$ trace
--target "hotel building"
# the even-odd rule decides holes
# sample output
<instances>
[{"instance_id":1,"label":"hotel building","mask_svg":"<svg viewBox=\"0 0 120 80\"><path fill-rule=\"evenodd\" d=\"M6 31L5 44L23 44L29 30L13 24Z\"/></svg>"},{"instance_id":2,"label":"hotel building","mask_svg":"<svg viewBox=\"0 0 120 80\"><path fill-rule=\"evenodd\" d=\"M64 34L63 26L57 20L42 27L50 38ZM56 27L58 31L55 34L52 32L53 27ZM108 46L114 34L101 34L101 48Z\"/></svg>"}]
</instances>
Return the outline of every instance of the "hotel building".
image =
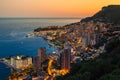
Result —
<instances>
[{"instance_id":1,"label":"hotel building","mask_svg":"<svg viewBox=\"0 0 120 80\"><path fill-rule=\"evenodd\" d=\"M29 67L32 63L32 58L30 57L18 56L14 57L11 57L11 65L19 69Z\"/></svg>"}]
</instances>

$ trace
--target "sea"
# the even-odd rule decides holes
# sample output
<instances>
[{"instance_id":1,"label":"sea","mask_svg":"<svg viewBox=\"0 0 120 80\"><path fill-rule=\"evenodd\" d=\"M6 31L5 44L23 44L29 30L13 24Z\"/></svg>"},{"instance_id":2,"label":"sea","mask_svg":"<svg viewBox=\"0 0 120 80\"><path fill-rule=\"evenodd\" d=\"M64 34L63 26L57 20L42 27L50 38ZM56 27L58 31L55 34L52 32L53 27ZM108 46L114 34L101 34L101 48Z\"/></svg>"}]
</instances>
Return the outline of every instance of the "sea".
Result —
<instances>
[{"instance_id":1,"label":"sea","mask_svg":"<svg viewBox=\"0 0 120 80\"><path fill-rule=\"evenodd\" d=\"M44 38L33 36L35 37L26 37L27 34L33 32L33 30L39 27L43 27L42 28L49 26L64 26L64 25L76 22L79 22L80 20L80 18L0 18L0 58L6 58L10 56L22 55L29 56L33 56L37 55L37 52L39 48L44 48L42 47L46 48L47 54L51 53L57 49L55 47L51 47L48 43L48 41L43 39ZM9 67L2 63L0 63L0 80L6 80L7 77L11 74L10 69Z\"/></svg>"}]
</instances>

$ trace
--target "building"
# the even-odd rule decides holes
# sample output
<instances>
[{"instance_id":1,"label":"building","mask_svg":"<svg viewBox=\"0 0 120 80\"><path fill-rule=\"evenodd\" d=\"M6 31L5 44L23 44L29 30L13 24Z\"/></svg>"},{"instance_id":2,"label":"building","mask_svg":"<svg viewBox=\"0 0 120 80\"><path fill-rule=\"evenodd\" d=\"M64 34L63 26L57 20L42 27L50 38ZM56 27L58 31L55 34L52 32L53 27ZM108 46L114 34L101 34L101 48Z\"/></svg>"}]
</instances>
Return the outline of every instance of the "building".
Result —
<instances>
[{"instance_id":1,"label":"building","mask_svg":"<svg viewBox=\"0 0 120 80\"><path fill-rule=\"evenodd\" d=\"M38 74L40 70L40 66L39 57L38 56L34 56L33 59L34 71L36 71Z\"/></svg>"},{"instance_id":2,"label":"building","mask_svg":"<svg viewBox=\"0 0 120 80\"><path fill-rule=\"evenodd\" d=\"M11 65L14 66L14 67L19 69L29 67L32 63L32 58L31 57L19 56L14 56L16 57L11 57Z\"/></svg>"},{"instance_id":3,"label":"building","mask_svg":"<svg viewBox=\"0 0 120 80\"><path fill-rule=\"evenodd\" d=\"M69 47L68 49L64 49L63 53L61 55L61 69L70 70L70 56L71 58L70 54L71 56L71 51Z\"/></svg>"},{"instance_id":4,"label":"building","mask_svg":"<svg viewBox=\"0 0 120 80\"><path fill-rule=\"evenodd\" d=\"M46 49L45 48L41 48L39 49L38 50L38 55L34 57L33 56L33 60L34 70L38 73L36 74L40 74L43 69L43 63L47 60Z\"/></svg>"},{"instance_id":5,"label":"building","mask_svg":"<svg viewBox=\"0 0 120 80\"><path fill-rule=\"evenodd\" d=\"M41 48L39 49L38 50L38 54L40 65L41 68L43 63L43 61L44 63L47 58L46 52L46 48Z\"/></svg>"},{"instance_id":6,"label":"building","mask_svg":"<svg viewBox=\"0 0 120 80\"><path fill-rule=\"evenodd\" d=\"M99 43L100 31L100 26L98 25L96 25L94 30L95 34L95 39L96 43Z\"/></svg>"}]
</instances>

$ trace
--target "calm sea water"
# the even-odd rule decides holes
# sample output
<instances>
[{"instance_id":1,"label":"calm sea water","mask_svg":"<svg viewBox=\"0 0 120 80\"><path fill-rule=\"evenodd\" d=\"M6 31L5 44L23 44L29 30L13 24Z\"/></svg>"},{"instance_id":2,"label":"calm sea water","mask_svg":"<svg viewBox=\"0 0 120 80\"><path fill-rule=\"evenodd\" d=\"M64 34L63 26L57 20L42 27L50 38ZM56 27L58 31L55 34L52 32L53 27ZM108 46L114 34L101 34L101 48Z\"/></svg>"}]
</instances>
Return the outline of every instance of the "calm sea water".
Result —
<instances>
[{"instance_id":1,"label":"calm sea water","mask_svg":"<svg viewBox=\"0 0 120 80\"><path fill-rule=\"evenodd\" d=\"M51 47L48 45L48 41L44 40L43 38L37 37L33 37L29 38L25 37L26 35L27 34L31 32L35 29L39 27L44 27L48 26L57 25L61 26L71 23L80 21L80 19L56 19L48 18L50 19L44 18L46 19L42 18L10 18L12 19L8 18L0 18L0 58L7 57L13 55L22 55L33 56L37 55L37 52L38 48L45 47L47 49L47 53L51 53L53 51L57 49L53 47ZM5 80L5 78L7 78L10 74L10 69L5 65L0 63L0 80ZM2 73L3 72L5 73Z\"/></svg>"}]
</instances>

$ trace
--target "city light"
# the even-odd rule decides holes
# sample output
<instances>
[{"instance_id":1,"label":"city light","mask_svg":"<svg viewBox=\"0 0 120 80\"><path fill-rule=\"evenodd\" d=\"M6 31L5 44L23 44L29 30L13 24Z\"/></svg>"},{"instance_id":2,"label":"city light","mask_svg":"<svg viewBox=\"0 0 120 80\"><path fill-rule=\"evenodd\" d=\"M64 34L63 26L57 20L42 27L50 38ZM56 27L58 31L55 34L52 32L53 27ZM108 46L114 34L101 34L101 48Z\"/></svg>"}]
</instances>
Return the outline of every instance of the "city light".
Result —
<instances>
[{"instance_id":1,"label":"city light","mask_svg":"<svg viewBox=\"0 0 120 80\"><path fill-rule=\"evenodd\" d=\"M52 65L53 59L52 58L49 60L48 67L48 73L51 77L52 75L51 67Z\"/></svg>"},{"instance_id":2,"label":"city light","mask_svg":"<svg viewBox=\"0 0 120 80\"><path fill-rule=\"evenodd\" d=\"M54 60L53 57L50 57L48 65L48 74L53 77L64 75L65 75L70 72L68 71L70 70L64 69L59 70L53 69L52 68L52 64ZM50 77L48 76L47 76L43 79L46 80Z\"/></svg>"}]
</instances>

